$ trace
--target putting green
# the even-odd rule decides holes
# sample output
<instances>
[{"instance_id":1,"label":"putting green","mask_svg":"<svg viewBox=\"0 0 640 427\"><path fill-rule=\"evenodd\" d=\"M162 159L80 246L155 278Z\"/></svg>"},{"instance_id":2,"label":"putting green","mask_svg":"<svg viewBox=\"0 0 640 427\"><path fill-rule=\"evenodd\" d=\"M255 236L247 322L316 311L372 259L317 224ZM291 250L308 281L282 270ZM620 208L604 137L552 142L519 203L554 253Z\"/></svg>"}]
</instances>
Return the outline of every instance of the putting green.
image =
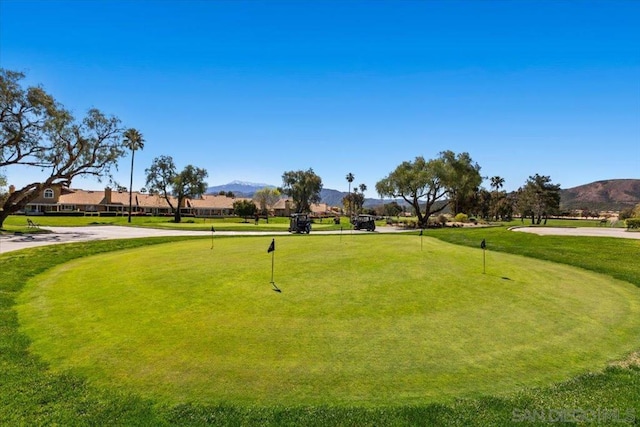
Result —
<instances>
[{"instance_id":1,"label":"putting green","mask_svg":"<svg viewBox=\"0 0 640 427\"><path fill-rule=\"evenodd\" d=\"M86 376L94 384L131 392L169 403L192 402L273 405L402 405L508 393L523 387L547 385L592 370L602 369L606 363L640 347L640 289L625 282L567 266L488 251L486 275L482 269L482 251L409 235L346 235L276 237L275 280L282 293L273 292L270 285L272 257L266 252L272 237L219 238L215 240L192 240L116 252L77 260L58 266L32 280L21 295L17 307L22 330L32 339L32 351L42 357L54 371L70 371Z\"/></svg>"}]
</instances>

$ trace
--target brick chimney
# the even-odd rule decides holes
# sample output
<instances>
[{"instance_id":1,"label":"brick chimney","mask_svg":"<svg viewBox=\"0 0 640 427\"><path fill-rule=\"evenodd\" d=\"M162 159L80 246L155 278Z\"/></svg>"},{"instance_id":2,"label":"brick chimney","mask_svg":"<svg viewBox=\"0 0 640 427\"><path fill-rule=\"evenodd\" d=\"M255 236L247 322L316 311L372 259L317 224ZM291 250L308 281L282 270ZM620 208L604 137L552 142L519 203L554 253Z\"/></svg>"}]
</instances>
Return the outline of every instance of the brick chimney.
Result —
<instances>
[{"instance_id":1,"label":"brick chimney","mask_svg":"<svg viewBox=\"0 0 640 427\"><path fill-rule=\"evenodd\" d=\"M15 192L15 187L14 185L10 185L9 188L9 194L11 194Z\"/></svg>"},{"instance_id":2,"label":"brick chimney","mask_svg":"<svg viewBox=\"0 0 640 427\"><path fill-rule=\"evenodd\" d=\"M112 202L112 190L110 187L106 187L104 191L104 196L105 204L111 204Z\"/></svg>"}]
</instances>

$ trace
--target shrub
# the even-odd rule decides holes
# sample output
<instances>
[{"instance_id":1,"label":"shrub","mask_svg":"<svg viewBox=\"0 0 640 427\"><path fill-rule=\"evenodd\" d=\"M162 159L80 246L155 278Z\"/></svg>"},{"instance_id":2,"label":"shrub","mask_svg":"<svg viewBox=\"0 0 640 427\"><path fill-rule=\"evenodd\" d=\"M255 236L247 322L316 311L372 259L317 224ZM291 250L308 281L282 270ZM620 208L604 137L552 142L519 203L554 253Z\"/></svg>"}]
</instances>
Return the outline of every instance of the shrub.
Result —
<instances>
[{"instance_id":1,"label":"shrub","mask_svg":"<svg viewBox=\"0 0 640 427\"><path fill-rule=\"evenodd\" d=\"M628 229L640 229L640 218L629 218L625 220L626 225Z\"/></svg>"},{"instance_id":2,"label":"shrub","mask_svg":"<svg viewBox=\"0 0 640 427\"><path fill-rule=\"evenodd\" d=\"M463 213L459 213L457 214L456 214L454 219L456 222L460 222L464 223L468 222L468 215Z\"/></svg>"}]
</instances>

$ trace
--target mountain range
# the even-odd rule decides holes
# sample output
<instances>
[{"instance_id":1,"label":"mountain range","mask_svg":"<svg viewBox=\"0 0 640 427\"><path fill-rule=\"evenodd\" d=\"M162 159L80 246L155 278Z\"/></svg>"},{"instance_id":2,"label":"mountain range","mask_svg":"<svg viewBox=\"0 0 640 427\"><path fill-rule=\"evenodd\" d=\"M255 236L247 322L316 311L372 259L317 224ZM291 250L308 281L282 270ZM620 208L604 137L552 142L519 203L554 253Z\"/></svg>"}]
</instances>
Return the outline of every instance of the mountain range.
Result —
<instances>
[{"instance_id":1,"label":"mountain range","mask_svg":"<svg viewBox=\"0 0 640 427\"><path fill-rule=\"evenodd\" d=\"M606 211L610 210L615 211L634 206L640 202L640 179L612 179L594 182L567 189L561 189L560 193L561 199L561 209L565 210L578 209L585 209ZM227 184L209 187L205 193L216 194L222 191L227 192L231 191L238 197L252 197L257 190L267 187L276 188L276 186L267 184L238 181L234 181ZM348 193L331 189L323 189L320 194L322 201L330 206L341 206L343 197ZM390 202L389 200L366 198L364 206L371 207Z\"/></svg>"},{"instance_id":2,"label":"mountain range","mask_svg":"<svg viewBox=\"0 0 640 427\"><path fill-rule=\"evenodd\" d=\"M640 179L612 179L610 180L603 180L567 189L561 189L560 193L561 199L561 208L566 210L575 209L587 209L599 211L615 211L634 206L640 202Z\"/></svg>"}]
</instances>

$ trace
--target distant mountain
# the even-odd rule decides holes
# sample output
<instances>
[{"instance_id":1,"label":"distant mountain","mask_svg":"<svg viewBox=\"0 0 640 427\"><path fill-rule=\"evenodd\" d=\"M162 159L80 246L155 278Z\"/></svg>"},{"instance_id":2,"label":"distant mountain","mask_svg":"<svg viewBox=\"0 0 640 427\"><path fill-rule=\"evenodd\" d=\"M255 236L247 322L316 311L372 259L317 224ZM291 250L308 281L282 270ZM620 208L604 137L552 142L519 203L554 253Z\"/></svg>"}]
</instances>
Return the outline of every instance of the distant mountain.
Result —
<instances>
[{"instance_id":1,"label":"distant mountain","mask_svg":"<svg viewBox=\"0 0 640 427\"><path fill-rule=\"evenodd\" d=\"M330 206L342 206L342 199L347 193L336 190L330 189L325 189L323 188L320 193L322 203L325 203Z\"/></svg>"},{"instance_id":2,"label":"distant mountain","mask_svg":"<svg viewBox=\"0 0 640 427\"><path fill-rule=\"evenodd\" d=\"M560 192L561 200L560 204L562 210L579 209L586 208L592 210L606 211L611 210L618 210L634 206L640 202L640 179L614 179L598 181L567 189L562 189Z\"/></svg>"},{"instance_id":3,"label":"distant mountain","mask_svg":"<svg viewBox=\"0 0 640 427\"><path fill-rule=\"evenodd\" d=\"M263 188L268 187L275 188L277 187L272 185L261 183L256 183L240 181L235 180L227 184L209 187L207 189L205 193L208 194L217 194L221 191L227 192L232 191L236 196L243 197L252 197L255 192Z\"/></svg>"},{"instance_id":4,"label":"distant mountain","mask_svg":"<svg viewBox=\"0 0 640 427\"><path fill-rule=\"evenodd\" d=\"M236 197L253 197L254 193L259 190L266 187L277 188L276 186L262 183L254 183L235 180L227 184L208 187L205 194L217 194L222 191L227 192L232 191ZM320 193L321 199L321 203L325 203L330 206L334 206L338 207L342 206L342 199L349 193L332 189L323 188ZM389 200L377 199L373 198L365 198L364 207L373 207L391 202ZM401 205L408 205L404 200L400 199L396 201Z\"/></svg>"}]
</instances>

